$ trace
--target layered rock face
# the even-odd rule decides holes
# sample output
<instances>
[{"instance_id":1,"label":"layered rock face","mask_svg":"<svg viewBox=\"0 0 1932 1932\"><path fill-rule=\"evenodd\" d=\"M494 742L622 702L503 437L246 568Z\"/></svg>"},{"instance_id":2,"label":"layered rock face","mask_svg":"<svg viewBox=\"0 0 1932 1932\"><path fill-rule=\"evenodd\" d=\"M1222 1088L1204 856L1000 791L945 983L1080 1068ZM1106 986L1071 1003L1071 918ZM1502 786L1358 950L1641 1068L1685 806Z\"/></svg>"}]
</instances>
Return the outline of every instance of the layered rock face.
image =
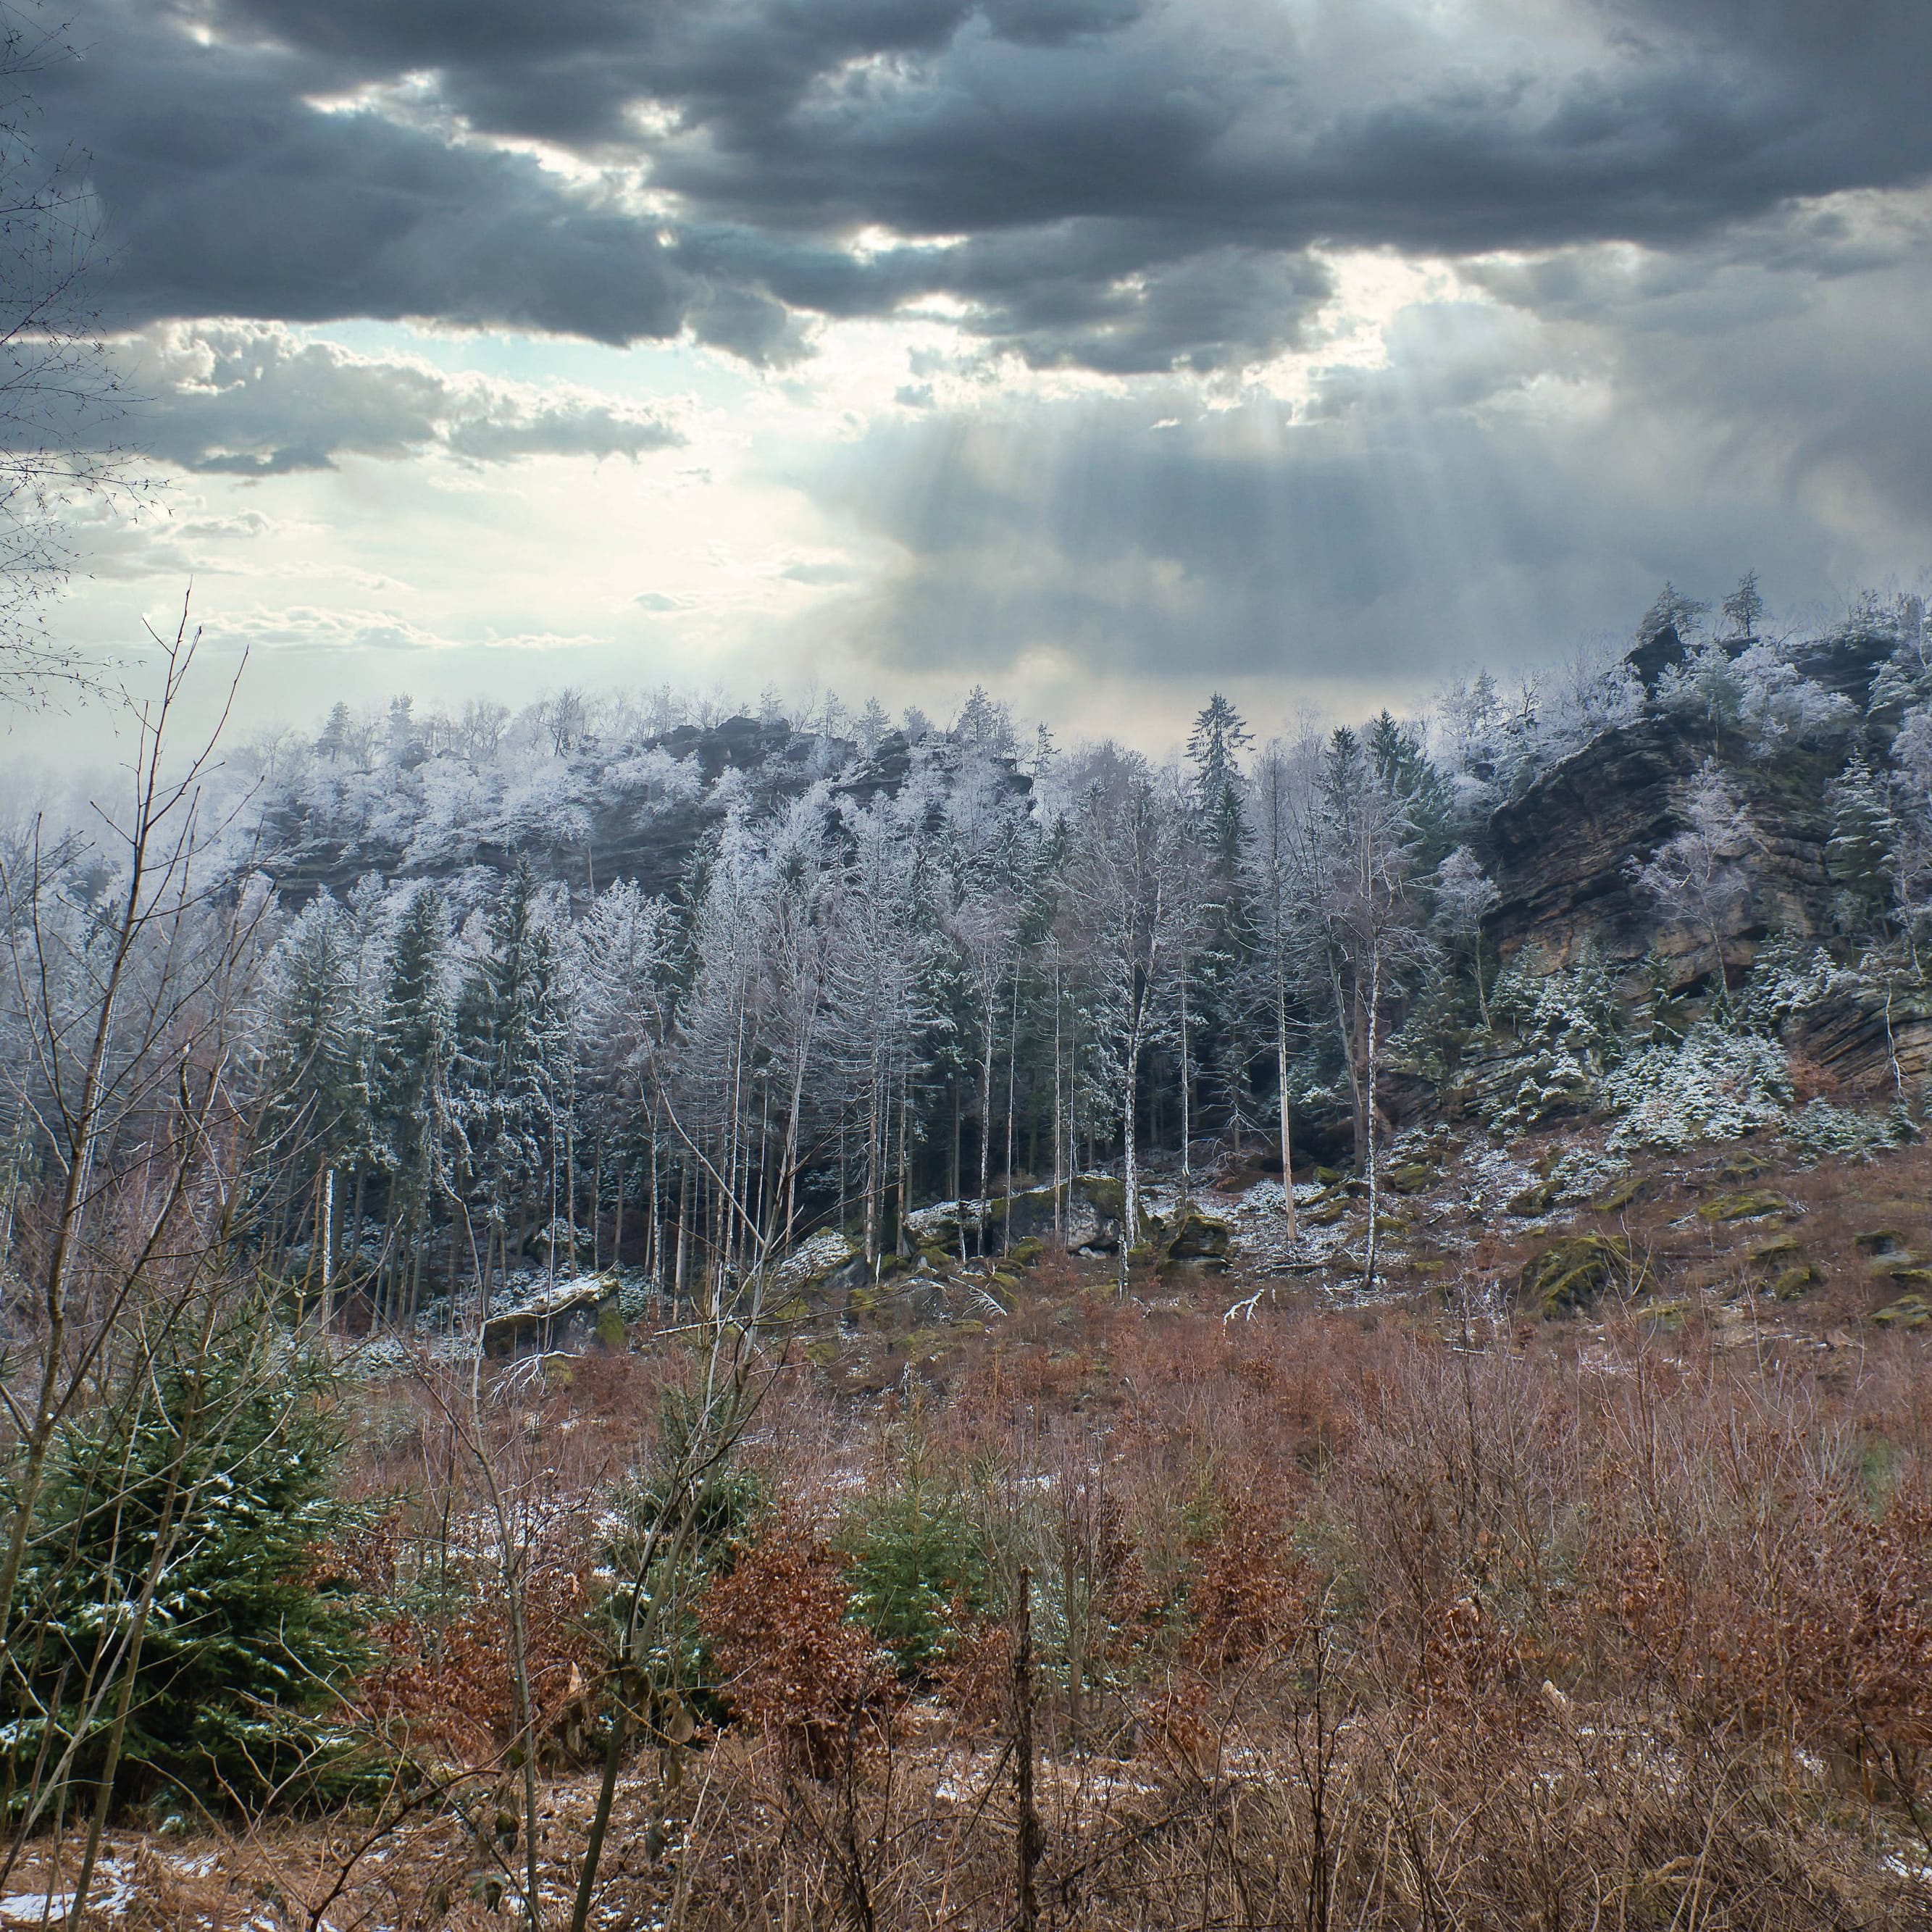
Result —
<instances>
[{"instance_id":1,"label":"layered rock face","mask_svg":"<svg viewBox=\"0 0 1932 1932\"><path fill-rule=\"evenodd\" d=\"M1501 897L1485 922L1486 940L1504 962L1528 947L1549 969L1569 964L1586 940L1595 942L1613 970L1630 974L1653 950L1663 957L1676 989L1697 982L1712 970L1708 939L1702 932L1661 921L1655 904L1634 883L1633 868L1684 827L1684 798L1702 760L1714 750L1710 734L1670 715L1652 715L1602 736L1544 774L1523 796L1496 811L1487 826L1492 874ZM1777 932L1804 939L1823 932L1828 922L1832 890L1824 859L1830 824L1823 792L1834 767L1814 756L1791 753L1771 764L1753 760L1721 743L1715 749L1745 805L1760 844L1744 854L1752 889L1722 930L1727 970L1747 966L1759 940Z\"/></svg>"},{"instance_id":2,"label":"layered rock face","mask_svg":"<svg viewBox=\"0 0 1932 1932\"><path fill-rule=\"evenodd\" d=\"M1634 868L1685 826L1684 801L1701 764L1714 758L1742 798L1758 843L1733 855L1744 862L1752 889L1720 928L1727 974L1748 966L1759 940L1775 933L1804 940L1828 929L1832 890L1825 861L1831 826L1826 791L1842 760L1784 746L1768 758L1689 714L1648 709L1639 719L1605 734L1541 775L1521 796L1498 808L1488 822L1486 857L1501 898L1485 924L1486 939L1505 962L1528 947L1550 969L1569 963L1585 940L1594 941L1613 970L1628 973L1653 951L1664 958L1674 991L1702 980L1713 968L1707 934L1667 923L1632 878ZM1823 689L1846 699L1860 716L1869 749L1880 754L1898 720L1872 713L1873 680L1898 644L1894 634L1876 631L1817 642L1796 654L1792 668ZM1673 630L1667 629L1633 650L1626 661L1649 690L1687 655Z\"/></svg>"},{"instance_id":3,"label":"layered rock face","mask_svg":"<svg viewBox=\"0 0 1932 1932\"><path fill-rule=\"evenodd\" d=\"M1673 994L1709 984L1716 963L1706 932L1666 919L1634 878L1635 868L1687 826L1686 801L1701 765L1714 758L1743 802L1756 838L1728 856L1742 865L1749 888L1721 920L1719 932L1726 980L1735 986L1766 939L1819 940L1831 932L1834 888L1826 862L1832 825L1828 791L1844 755L1784 746L1767 758L1686 713L1649 710L1640 718L1599 737L1540 776L1525 794L1491 814L1484 856L1500 897L1484 922L1485 941L1504 962L1521 957L1537 972L1569 965L1591 943L1633 999L1650 992L1649 962ZM1850 986L1826 988L1790 1016L1784 1034L1794 1058L1854 1094L1875 1098L1917 1094L1932 1082L1932 1013L1923 1000L1905 1001ZM1872 705L1873 681L1898 643L1892 635L1852 636L1812 646L1794 659L1796 669L1856 708L1868 753L1881 766L1898 717ZM1683 653L1670 634L1633 651L1628 661L1650 687Z\"/></svg>"}]
</instances>

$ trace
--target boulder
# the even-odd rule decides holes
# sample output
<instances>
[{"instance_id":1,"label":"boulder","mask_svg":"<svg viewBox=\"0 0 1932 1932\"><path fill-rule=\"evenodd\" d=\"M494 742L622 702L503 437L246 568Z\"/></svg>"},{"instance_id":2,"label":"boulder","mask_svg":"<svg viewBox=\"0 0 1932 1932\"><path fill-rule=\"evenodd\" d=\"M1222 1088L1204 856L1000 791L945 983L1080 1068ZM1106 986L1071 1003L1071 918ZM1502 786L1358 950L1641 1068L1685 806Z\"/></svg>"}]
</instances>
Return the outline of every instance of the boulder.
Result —
<instances>
[{"instance_id":1,"label":"boulder","mask_svg":"<svg viewBox=\"0 0 1932 1932\"><path fill-rule=\"evenodd\" d=\"M1772 1190L1758 1190L1720 1194L1700 1204L1696 1211L1700 1217L1712 1223L1724 1223L1789 1214L1794 1211L1793 1204L1784 1195Z\"/></svg>"},{"instance_id":2,"label":"boulder","mask_svg":"<svg viewBox=\"0 0 1932 1932\"><path fill-rule=\"evenodd\" d=\"M1912 1294L1904 1297L1874 1312L1870 1318L1876 1324L1913 1330L1924 1327L1932 1318L1932 1302L1923 1294Z\"/></svg>"},{"instance_id":3,"label":"boulder","mask_svg":"<svg viewBox=\"0 0 1932 1932\"><path fill-rule=\"evenodd\" d=\"M1632 1174L1620 1178L1604 1192L1593 1198L1589 1204L1593 1211L1601 1213L1616 1212L1636 1202L1649 1190L1651 1178L1648 1175Z\"/></svg>"},{"instance_id":4,"label":"boulder","mask_svg":"<svg viewBox=\"0 0 1932 1932\"><path fill-rule=\"evenodd\" d=\"M1167 1223L1160 1270L1163 1274L1186 1271L1214 1275L1226 1272L1231 1236L1226 1223L1203 1212L1194 1202L1184 1201L1178 1204Z\"/></svg>"},{"instance_id":5,"label":"boulder","mask_svg":"<svg viewBox=\"0 0 1932 1932\"><path fill-rule=\"evenodd\" d=\"M1565 1237L1542 1249L1525 1264L1519 1276L1518 1292L1521 1302L1538 1314L1549 1316L1574 1312L1593 1306L1607 1292L1632 1286L1637 1276L1629 1243L1624 1237L1587 1234Z\"/></svg>"},{"instance_id":6,"label":"boulder","mask_svg":"<svg viewBox=\"0 0 1932 1932\"><path fill-rule=\"evenodd\" d=\"M536 1354L581 1352L602 1340L609 1342L613 1321L622 1327L617 1306L618 1284L614 1277L600 1274L560 1281L515 1306L491 1316L482 1324L481 1352L488 1360L510 1360Z\"/></svg>"}]
</instances>

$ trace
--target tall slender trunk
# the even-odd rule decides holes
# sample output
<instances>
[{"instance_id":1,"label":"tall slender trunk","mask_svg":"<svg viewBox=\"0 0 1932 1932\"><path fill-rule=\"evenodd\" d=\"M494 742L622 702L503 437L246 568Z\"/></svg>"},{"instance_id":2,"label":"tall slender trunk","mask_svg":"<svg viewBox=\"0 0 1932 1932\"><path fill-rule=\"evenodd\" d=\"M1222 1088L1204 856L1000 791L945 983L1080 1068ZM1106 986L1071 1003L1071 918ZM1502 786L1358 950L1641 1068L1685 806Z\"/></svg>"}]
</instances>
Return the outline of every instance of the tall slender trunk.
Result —
<instances>
[{"instance_id":1,"label":"tall slender trunk","mask_svg":"<svg viewBox=\"0 0 1932 1932\"><path fill-rule=\"evenodd\" d=\"M1282 1157L1283 1199L1289 1241L1299 1241L1292 1172L1288 1049L1286 974L1280 968L1278 953L1275 983L1275 1009L1280 1133Z\"/></svg>"},{"instance_id":2,"label":"tall slender trunk","mask_svg":"<svg viewBox=\"0 0 1932 1932\"><path fill-rule=\"evenodd\" d=\"M592 1184L590 1220L592 1271L598 1272L601 1266L601 1227L604 1146L604 1133L600 1127L596 1142L593 1163Z\"/></svg>"},{"instance_id":3,"label":"tall slender trunk","mask_svg":"<svg viewBox=\"0 0 1932 1932\"><path fill-rule=\"evenodd\" d=\"M1180 1148L1181 1160L1181 1190L1184 1198L1192 1195L1191 1145L1192 1132L1191 1074L1188 972L1184 963L1179 977Z\"/></svg>"},{"instance_id":4,"label":"tall slender trunk","mask_svg":"<svg viewBox=\"0 0 1932 1932\"><path fill-rule=\"evenodd\" d=\"M990 1188L990 1161L992 1146L991 1102L992 1072L996 1056L997 994L989 993L985 1004L980 1088L979 1181L976 1216L976 1251L983 1257L986 1250L986 1217Z\"/></svg>"},{"instance_id":5,"label":"tall slender trunk","mask_svg":"<svg viewBox=\"0 0 1932 1932\"><path fill-rule=\"evenodd\" d=\"M1061 1058L1061 1000L1059 964L1056 959L1054 969L1053 1129L1054 1227L1056 1244L1064 1242L1064 1190L1066 1180L1063 1162L1064 1124Z\"/></svg>"},{"instance_id":6,"label":"tall slender trunk","mask_svg":"<svg viewBox=\"0 0 1932 1932\"><path fill-rule=\"evenodd\" d=\"M1368 1232L1364 1282L1372 1286L1376 1278L1379 1244L1378 1162L1376 1143L1376 1099L1379 1044L1378 1038L1379 998L1382 962L1382 946L1375 944L1371 949L1364 1079L1366 1099L1366 1150L1368 1190Z\"/></svg>"},{"instance_id":7,"label":"tall slender trunk","mask_svg":"<svg viewBox=\"0 0 1932 1932\"><path fill-rule=\"evenodd\" d=\"M1138 1210L1138 1181L1137 1162L1136 1120L1138 1094L1139 1031L1136 1026L1126 1052L1124 1082L1123 1129L1123 1218L1120 1238L1119 1291L1124 1295L1129 1276L1130 1251L1137 1240Z\"/></svg>"},{"instance_id":8,"label":"tall slender trunk","mask_svg":"<svg viewBox=\"0 0 1932 1932\"><path fill-rule=\"evenodd\" d=\"M910 1055L909 1051L901 1060L898 1116L898 1149L896 1174L896 1251L903 1256L910 1252L906 1219L910 1210Z\"/></svg>"},{"instance_id":9,"label":"tall slender trunk","mask_svg":"<svg viewBox=\"0 0 1932 1932\"><path fill-rule=\"evenodd\" d=\"M1004 1191L1007 1210L1002 1220L1002 1253L1010 1247L1015 1132L1018 1014L1020 993L1020 960L1016 950L1014 962L1009 1034L1009 1060L1006 1121Z\"/></svg>"}]
</instances>

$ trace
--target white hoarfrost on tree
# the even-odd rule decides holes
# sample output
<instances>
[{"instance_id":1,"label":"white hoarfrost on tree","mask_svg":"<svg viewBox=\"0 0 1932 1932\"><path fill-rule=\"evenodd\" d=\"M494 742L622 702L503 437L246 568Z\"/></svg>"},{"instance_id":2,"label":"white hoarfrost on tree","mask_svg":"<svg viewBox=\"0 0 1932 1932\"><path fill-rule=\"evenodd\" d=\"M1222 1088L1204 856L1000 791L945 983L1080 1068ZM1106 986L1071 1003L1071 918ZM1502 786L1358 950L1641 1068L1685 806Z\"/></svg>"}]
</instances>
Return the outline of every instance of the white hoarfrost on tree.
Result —
<instances>
[{"instance_id":1,"label":"white hoarfrost on tree","mask_svg":"<svg viewBox=\"0 0 1932 1932\"><path fill-rule=\"evenodd\" d=\"M1762 848L1757 833L1735 786L1714 761L1706 760L1690 782L1682 805L1684 826L1642 862L1631 862L1632 881L1670 922L1691 928L1709 949L1715 1000L1720 1007L1727 1002L1723 947L1725 926L1738 914L1749 896L1752 864Z\"/></svg>"}]
</instances>

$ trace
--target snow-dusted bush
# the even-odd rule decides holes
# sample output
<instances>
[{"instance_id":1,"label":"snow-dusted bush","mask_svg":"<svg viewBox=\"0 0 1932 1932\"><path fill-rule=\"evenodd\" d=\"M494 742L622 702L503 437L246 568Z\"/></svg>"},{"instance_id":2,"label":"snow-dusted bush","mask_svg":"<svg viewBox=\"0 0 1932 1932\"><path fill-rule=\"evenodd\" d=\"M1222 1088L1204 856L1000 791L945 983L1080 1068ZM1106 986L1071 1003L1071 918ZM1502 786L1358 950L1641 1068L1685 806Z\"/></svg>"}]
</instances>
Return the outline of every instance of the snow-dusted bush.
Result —
<instances>
[{"instance_id":1,"label":"snow-dusted bush","mask_svg":"<svg viewBox=\"0 0 1932 1932\"><path fill-rule=\"evenodd\" d=\"M1808 946L1780 934L1768 940L1759 950L1744 981L1732 997L1734 1021L1742 1030L1774 1036L1792 1014L1820 998L1844 974L1820 946Z\"/></svg>"},{"instance_id":2,"label":"snow-dusted bush","mask_svg":"<svg viewBox=\"0 0 1932 1932\"><path fill-rule=\"evenodd\" d=\"M1570 1148L1552 1166L1546 1178L1560 1201L1572 1201L1598 1195L1628 1170L1628 1163L1621 1157L1587 1144Z\"/></svg>"},{"instance_id":3,"label":"snow-dusted bush","mask_svg":"<svg viewBox=\"0 0 1932 1932\"><path fill-rule=\"evenodd\" d=\"M1606 1142L1613 1153L1642 1148L1676 1149L1738 1138L1754 1129L1782 1124L1787 1118L1792 1095L1790 1071L1784 1050L1773 1040L1702 1022L1693 1028L1680 1044L1656 1044L1630 1056L1604 1079L1603 1097L1620 1119Z\"/></svg>"},{"instance_id":4,"label":"snow-dusted bush","mask_svg":"<svg viewBox=\"0 0 1932 1932\"><path fill-rule=\"evenodd\" d=\"M1586 943L1570 966L1538 976L1518 959L1499 978L1489 1002L1493 1022L1514 1031L1516 1045L1502 1076L1478 1104L1488 1125L1504 1133L1523 1130L1561 1112L1586 1110L1597 1102L1604 1075L1617 1058L1621 1046L1621 1015L1615 989L1597 949Z\"/></svg>"},{"instance_id":5,"label":"snow-dusted bush","mask_svg":"<svg viewBox=\"0 0 1932 1932\"><path fill-rule=\"evenodd\" d=\"M652 806L665 810L675 805L694 803L704 796L704 781L695 755L678 760L659 747L650 746L616 760L607 767L604 781L608 795L636 806Z\"/></svg>"},{"instance_id":6,"label":"snow-dusted bush","mask_svg":"<svg viewBox=\"0 0 1932 1932\"><path fill-rule=\"evenodd\" d=\"M1712 639L1700 644L1682 664L1670 668L1659 680L1656 700L1660 709L1744 736L1756 756L1768 757L1785 742L1810 743L1844 730L1856 720L1856 712L1848 700L1804 675L1788 659L1778 645L1760 640L1736 651Z\"/></svg>"},{"instance_id":7,"label":"snow-dusted bush","mask_svg":"<svg viewBox=\"0 0 1932 1932\"><path fill-rule=\"evenodd\" d=\"M1793 1113L1786 1129L1786 1136L1800 1157L1809 1163L1830 1157L1853 1158L1904 1144L1918 1138L1918 1129L1902 1106L1882 1114L1861 1112L1818 1099Z\"/></svg>"}]
</instances>

